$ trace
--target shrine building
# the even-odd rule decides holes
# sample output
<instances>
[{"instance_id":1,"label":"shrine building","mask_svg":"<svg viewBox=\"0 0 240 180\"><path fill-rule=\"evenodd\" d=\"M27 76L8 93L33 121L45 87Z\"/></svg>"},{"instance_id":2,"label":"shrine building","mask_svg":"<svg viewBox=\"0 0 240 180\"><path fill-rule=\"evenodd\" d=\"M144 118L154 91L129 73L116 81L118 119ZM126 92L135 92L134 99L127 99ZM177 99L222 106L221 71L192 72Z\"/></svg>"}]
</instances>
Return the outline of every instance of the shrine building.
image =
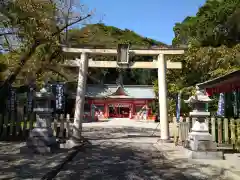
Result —
<instances>
[{"instance_id":1,"label":"shrine building","mask_svg":"<svg viewBox=\"0 0 240 180\"><path fill-rule=\"evenodd\" d=\"M86 86L84 113L86 120L91 119L100 120L98 119L119 118L128 118L132 119L136 118L141 119L154 119L152 111L150 104L155 103L156 96L154 91L153 86L141 85L128 85L106 84L102 85L96 84L92 84ZM75 100L76 94L72 91L70 99Z\"/></svg>"},{"instance_id":2,"label":"shrine building","mask_svg":"<svg viewBox=\"0 0 240 180\"><path fill-rule=\"evenodd\" d=\"M206 91L207 95L211 96L215 94L223 93L227 93L235 91L240 91L240 70L237 70L225 75L208 81L201 83L197 84L197 87L201 88L199 89L203 89Z\"/></svg>"},{"instance_id":3,"label":"shrine building","mask_svg":"<svg viewBox=\"0 0 240 180\"><path fill-rule=\"evenodd\" d=\"M240 117L240 70L236 70L223 76L195 85L200 89L205 90L206 94L209 96L214 96L218 95L219 97L219 102L221 98L220 94L224 95L222 96L223 102L219 103L219 109L223 109L221 113L223 117L233 118L231 117L238 118Z\"/></svg>"}]
</instances>

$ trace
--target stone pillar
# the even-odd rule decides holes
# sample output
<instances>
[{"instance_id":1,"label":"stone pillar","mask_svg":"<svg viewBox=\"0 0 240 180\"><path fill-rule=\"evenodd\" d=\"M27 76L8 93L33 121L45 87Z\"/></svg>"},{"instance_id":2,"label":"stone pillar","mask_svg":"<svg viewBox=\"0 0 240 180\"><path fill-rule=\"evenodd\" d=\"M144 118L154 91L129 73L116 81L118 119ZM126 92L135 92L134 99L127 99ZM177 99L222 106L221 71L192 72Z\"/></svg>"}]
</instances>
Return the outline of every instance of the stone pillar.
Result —
<instances>
[{"instance_id":1,"label":"stone pillar","mask_svg":"<svg viewBox=\"0 0 240 180\"><path fill-rule=\"evenodd\" d=\"M168 139L169 141L169 128L168 117L167 98L167 93L166 74L166 62L164 59L164 54L159 54L158 59L158 77L159 101L159 115L160 119L161 135L161 140L167 141Z\"/></svg>"},{"instance_id":2,"label":"stone pillar","mask_svg":"<svg viewBox=\"0 0 240 180\"><path fill-rule=\"evenodd\" d=\"M86 53L82 53L81 55L81 59L78 60L79 66L78 82L76 96L76 101L74 119L73 128L73 132L72 137L77 140L77 139L80 140L81 139L82 123L83 118L84 114L85 93L86 87L86 83L88 68L88 58Z\"/></svg>"}]
</instances>

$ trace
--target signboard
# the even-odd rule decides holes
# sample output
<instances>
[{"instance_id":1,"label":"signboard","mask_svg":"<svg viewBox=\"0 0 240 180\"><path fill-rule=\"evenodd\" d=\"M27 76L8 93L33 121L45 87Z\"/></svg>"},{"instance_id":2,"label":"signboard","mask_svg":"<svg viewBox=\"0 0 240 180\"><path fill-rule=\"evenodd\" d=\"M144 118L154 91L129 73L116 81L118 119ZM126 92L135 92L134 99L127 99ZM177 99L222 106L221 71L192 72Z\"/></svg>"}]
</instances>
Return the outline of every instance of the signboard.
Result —
<instances>
[{"instance_id":1,"label":"signboard","mask_svg":"<svg viewBox=\"0 0 240 180\"><path fill-rule=\"evenodd\" d=\"M147 103L147 101L141 100L135 100L134 103L135 104L143 105Z\"/></svg>"},{"instance_id":2,"label":"signboard","mask_svg":"<svg viewBox=\"0 0 240 180\"><path fill-rule=\"evenodd\" d=\"M107 106L112 107L124 107L129 108L130 106L130 104L110 104Z\"/></svg>"}]
</instances>

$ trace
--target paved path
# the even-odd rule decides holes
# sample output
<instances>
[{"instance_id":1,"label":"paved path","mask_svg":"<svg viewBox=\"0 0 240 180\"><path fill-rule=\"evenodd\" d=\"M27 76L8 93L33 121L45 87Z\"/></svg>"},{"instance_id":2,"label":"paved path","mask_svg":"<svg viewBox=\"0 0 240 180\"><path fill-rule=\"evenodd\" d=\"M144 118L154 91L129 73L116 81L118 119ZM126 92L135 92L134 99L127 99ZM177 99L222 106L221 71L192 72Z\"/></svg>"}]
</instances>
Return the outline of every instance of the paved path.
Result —
<instances>
[{"instance_id":1,"label":"paved path","mask_svg":"<svg viewBox=\"0 0 240 180\"><path fill-rule=\"evenodd\" d=\"M136 127L128 125L124 126L120 125L115 126L104 126L101 124L91 126L90 124L84 124L84 136L90 139L92 144L83 151L78 153L76 157L61 170L55 178L55 180L171 180L176 179L180 180L217 179L221 179L215 175L214 178L207 176L202 176L200 170L189 167L177 167L177 164L165 158L159 150L153 145L157 142L158 136L152 137L151 136L153 130L156 125L151 129L150 128L146 129L138 126ZM220 172L216 172L216 174L220 175Z\"/></svg>"},{"instance_id":2,"label":"paved path","mask_svg":"<svg viewBox=\"0 0 240 180\"><path fill-rule=\"evenodd\" d=\"M71 151L63 150L61 150L57 153L50 154L46 155L31 154L24 153L20 153L20 147L26 146L24 142L0 142L0 179L4 179L19 180L39 180L47 173L53 168L57 165L61 164L62 162L65 158Z\"/></svg>"}]
</instances>

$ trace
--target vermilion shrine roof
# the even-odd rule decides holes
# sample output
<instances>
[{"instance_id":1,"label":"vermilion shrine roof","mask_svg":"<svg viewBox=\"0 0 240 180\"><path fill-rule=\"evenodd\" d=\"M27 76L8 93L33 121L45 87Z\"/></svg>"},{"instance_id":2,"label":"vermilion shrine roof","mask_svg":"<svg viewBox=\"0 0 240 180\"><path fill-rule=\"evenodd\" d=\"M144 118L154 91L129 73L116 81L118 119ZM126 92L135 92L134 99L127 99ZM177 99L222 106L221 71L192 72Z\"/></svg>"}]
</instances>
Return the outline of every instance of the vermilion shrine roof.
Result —
<instances>
[{"instance_id":1,"label":"vermilion shrine roof","mask_svg":"<svg viewBox=\"0 0 240 180\"><path fill-rule=\"evenodd\" d=\"M234 90L240 89L240 70L239 70L232 72L223 76L221 76L217 78L195 85L201 89L205 89L208 94L211 95L215 93L228 92L230 92Z\"/></svg>"},{"instance_id":2,"label":"vermilion shrine roof","mask_svg":"<svg viewBox=\"0 0 240 180\"><path fill-rule=\"evenodd\" d=\"M154 86L138 85L127 85L119 86L114 84L110 84L98 85L93 84L91 85L87 85L86 90L86 97L99 98L123 98L142 99L155 99L155 93L153 87ZM74 95L74 93L70 93L73 95Z\"/></svg>"}]
</instances>

